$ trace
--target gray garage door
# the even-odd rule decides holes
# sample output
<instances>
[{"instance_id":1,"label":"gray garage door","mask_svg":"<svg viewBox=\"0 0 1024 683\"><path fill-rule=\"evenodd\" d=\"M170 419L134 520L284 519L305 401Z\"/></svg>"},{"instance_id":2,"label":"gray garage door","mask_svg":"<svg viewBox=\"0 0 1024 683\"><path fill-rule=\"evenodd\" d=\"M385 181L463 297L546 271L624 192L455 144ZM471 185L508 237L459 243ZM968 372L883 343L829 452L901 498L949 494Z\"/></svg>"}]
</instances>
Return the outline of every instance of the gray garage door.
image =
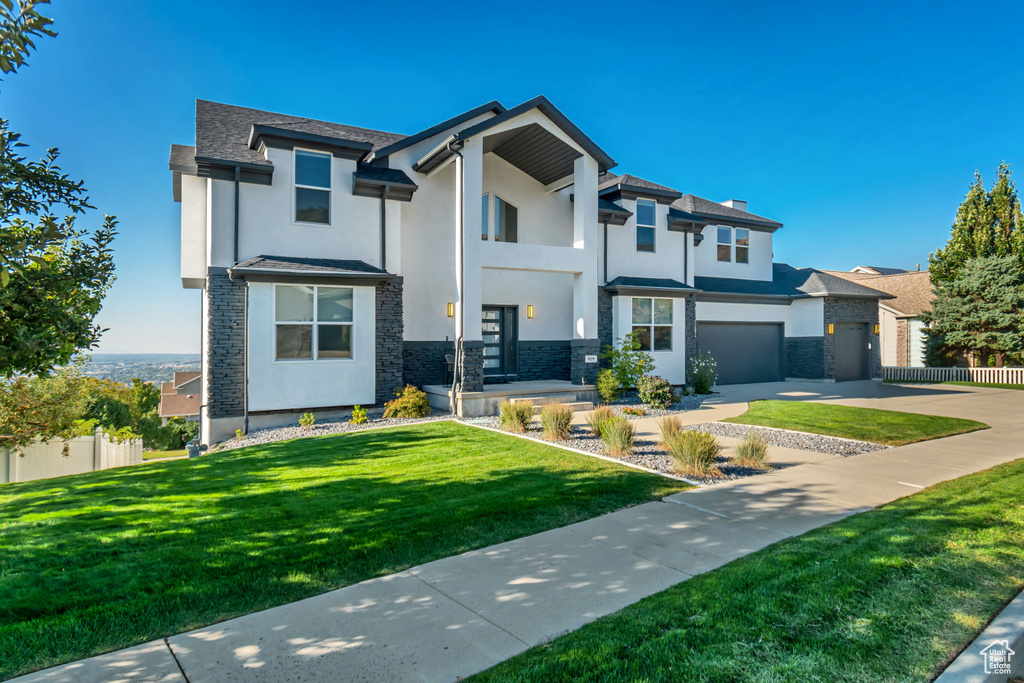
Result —
<instances>
[{"instance_id":1,"label":"gray garage door","mask_svg":"<svg viewBox=\"0 0 1024 683\"><path fill-rule=\"evenodd\" d=\"M781 324L769 323L733 323L697 322L698 349L702 352L710 352L717 362L718 384L730 384L777 381L784 381L783 358L783 328Z\"/></svg>"},{"instance_id":2,"label":"gray garage door","mask_svg":"<svg viewBox=\"0 0 1024 683\"><path fill-rule=\"evenodd\" d=\"M846 381L870 379L868 323L841 322L835 324L834 336L835 348L835 363L836 381Z\"/></svg>"}]
</instances>

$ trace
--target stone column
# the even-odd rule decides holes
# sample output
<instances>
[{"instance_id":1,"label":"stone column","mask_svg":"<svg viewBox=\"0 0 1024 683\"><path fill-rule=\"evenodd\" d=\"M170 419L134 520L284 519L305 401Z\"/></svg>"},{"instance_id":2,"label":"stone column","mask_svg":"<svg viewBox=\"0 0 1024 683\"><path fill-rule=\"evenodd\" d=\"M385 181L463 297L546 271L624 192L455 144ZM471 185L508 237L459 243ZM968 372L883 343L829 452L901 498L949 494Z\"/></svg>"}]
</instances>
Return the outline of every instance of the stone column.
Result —
<instances>
[{"instance_id":1,"label":"stone column","mask_svg":"<svg viewBox=\"0 0 1024 683\"><path fill-rule=\"evenodd\" d=\"M600 341L596 339L573 339L570 343L570 379L573 384L594 384L600 364L596 362L590 363L586 362L586 355L599 356Z\"/></svg>"},{"instance_id":2,"label":"stone column","mask_svg":"<svg viewBox=\"0 0 1024 683\"><path fill-rule=\"evenodd\" d=\"M375 387L376 403L381 404L395 397L395 392L403 388L404 323L403 318L403 280L400 276L387 281L383 281L376 286L375 325L376 330L375 351Z\"/></svg>"}]
</instances>

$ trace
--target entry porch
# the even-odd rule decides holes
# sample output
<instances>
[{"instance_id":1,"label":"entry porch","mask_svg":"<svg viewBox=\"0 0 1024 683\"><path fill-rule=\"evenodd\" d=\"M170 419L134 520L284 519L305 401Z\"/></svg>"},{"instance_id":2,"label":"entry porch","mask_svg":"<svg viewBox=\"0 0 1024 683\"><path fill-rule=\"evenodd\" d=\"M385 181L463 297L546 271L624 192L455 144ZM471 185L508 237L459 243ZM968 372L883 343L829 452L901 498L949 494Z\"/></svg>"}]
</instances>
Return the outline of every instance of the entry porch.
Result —
<instances>
[{"instance_id":1,"label":"entry porch","mask_svg":"<svg viewBox=\"0 0 1024 683\"><path fill-rule=\"evenodd\" d=\"M497 415L501 402L512 399L534 399L535 403L541 404L547 402L574 403L596 403L598 399L595 386L591 384L577 384L563 380L534 380L532 381L515 381L499 384L484 384L480 390L472 391L460 391L456 392L457 414L461 417L473 417ZM445 410L450 408L452 387L433 384L423 386L431 406L438 409Z\"/></svg>"}]
</instances>

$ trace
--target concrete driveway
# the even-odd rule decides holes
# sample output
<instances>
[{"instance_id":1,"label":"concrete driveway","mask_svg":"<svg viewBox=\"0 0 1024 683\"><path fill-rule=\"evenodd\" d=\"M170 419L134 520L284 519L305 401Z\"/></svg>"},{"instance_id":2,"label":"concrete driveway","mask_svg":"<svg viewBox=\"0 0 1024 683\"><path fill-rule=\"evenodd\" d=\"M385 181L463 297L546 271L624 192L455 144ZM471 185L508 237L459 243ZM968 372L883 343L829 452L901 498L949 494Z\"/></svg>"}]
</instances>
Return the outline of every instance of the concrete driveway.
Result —
<instances>
[{"instance_id":1,"label":"concrete driveway","mask_svg":"<svg viewBox=\"0 0 1024 683\"><path fill-rule=\"evenodd\" d=\"M686 419L691 424L742 414L748 401L760 398L822 402L978 419L993 427L989 430L867 454L797 465L763 475L694 490L569 526L420 566L407 571L122 651L32 674L15 680L84 682L133 681L455 681L680 582L783 539L910 494L932 484L1024 457L1024 391L929 385L904 386L857 382L837 384L789 383L727 386Z\"/></svg>"}]
</instances>

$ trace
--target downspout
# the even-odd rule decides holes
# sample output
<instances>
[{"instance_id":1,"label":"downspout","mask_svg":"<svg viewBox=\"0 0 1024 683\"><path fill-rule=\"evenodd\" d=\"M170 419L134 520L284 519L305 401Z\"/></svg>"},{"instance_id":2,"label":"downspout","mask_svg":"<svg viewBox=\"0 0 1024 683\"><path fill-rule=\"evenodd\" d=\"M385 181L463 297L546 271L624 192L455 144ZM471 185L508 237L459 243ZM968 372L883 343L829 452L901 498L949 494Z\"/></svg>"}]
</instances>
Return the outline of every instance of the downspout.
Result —
<instances>
[{"instance_id":1,"label":"downspout","mask_svg":"<svg viewBox=\"0 0 1024 683\"><path fill-rule=\"evenodd\" d=\"M387 270L386 261L386 249L387 245L386 238L386 202L389 186L386 185L381 188L380 207L380 266L381 270Z\"/></svg>"},{"instance_id":2,"label":"downspout","mask_svg":"<svg viewBox=\"0 0 1024 683\"><path fill-rule=\"evenodd\" d=\"M606 220L603 224L603 274L604 284L608 284L608 223Z\"/></svg>"},{"instance_id":3,"label":"downspout","mask_svg":"<svg viewBox=\"0 0 1024 683\"><path fill-rule=\"evenodd\" d=\"M455 154L456 178L455 196L456 206L456 232L455 236L456 246L455 258L456 284L456 312L455 349L450 398L450 409L453 415L457 413L458 407L457 395L462 383L460 373L463 357L464 315L464 207L464 158L460 150L464 143L456 140L449 143L448 147Z\"/></svg>"},{"instance_id":4,"label":"downspout","mask_svg":"<svg viewBox=\"0 0 1024 683\"><path fill-rule=\"evenodd\" d=\"M233 230L234 248L233 257L234 265L237 265L239 261L239 216L240 194L240 166L234 166L234 203Z\"/></svg>"}]
</instances>

